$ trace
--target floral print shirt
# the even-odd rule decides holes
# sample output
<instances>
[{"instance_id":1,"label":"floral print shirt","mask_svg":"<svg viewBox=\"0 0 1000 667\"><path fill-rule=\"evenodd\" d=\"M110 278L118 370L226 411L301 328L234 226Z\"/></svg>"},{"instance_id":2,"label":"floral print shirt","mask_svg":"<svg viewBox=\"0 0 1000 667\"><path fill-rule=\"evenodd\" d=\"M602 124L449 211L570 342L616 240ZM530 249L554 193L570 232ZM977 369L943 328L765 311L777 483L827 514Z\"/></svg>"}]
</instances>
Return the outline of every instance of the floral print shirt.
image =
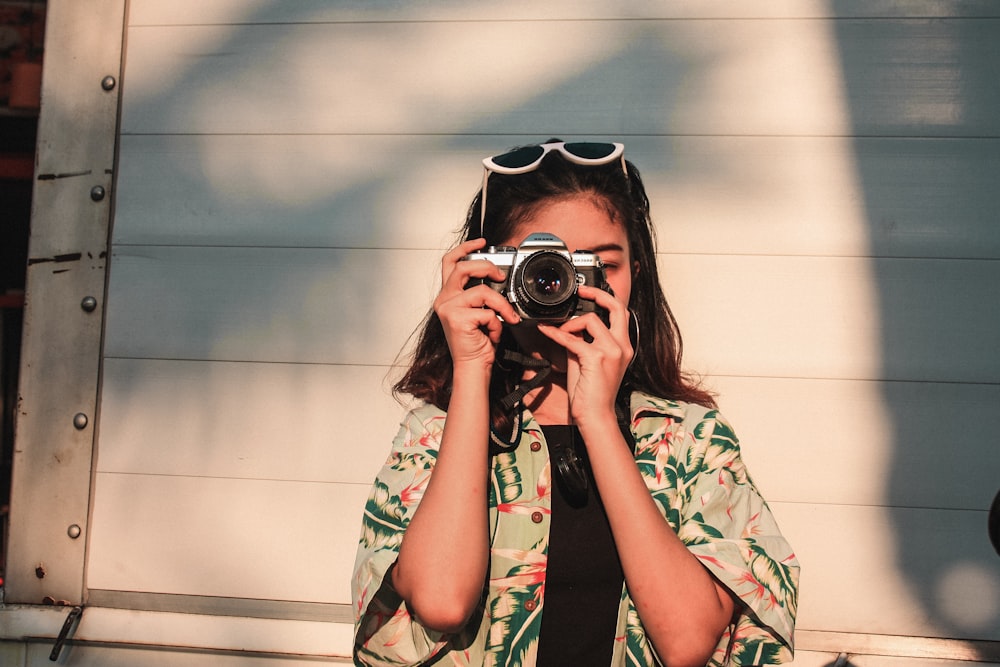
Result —
<instances>
[{"instance_id":1,"label":"floral print shirt","mask_svg":"<svg viewBox=\"0 0 1000 667\"><path fill-rule=\"evenodd\" d=\"M419 665L438 657L438 665L534 665L544 601L551 485L548 454L539 425L527 412L516 449L493 457L489 503L491 538L490 566L480 610L460 633L444 634L423 628L393 589L388 571L394 565L402 537L432 474L447 414L433 406L421 405L407 413L387 461L375 481L366 506L352 585L356 628L354 658L357 665ZM663 400L637 392L631 396L631 428L636 440L635 462L661 512L691 552L737 599L737 612L708 665L712 667L776 664L791 661L799 568L794 554L748 475L733 430L717 411L693 404ZM611 667L660 665L625 585L620 604Z\"/></svg>"}]
</instances>

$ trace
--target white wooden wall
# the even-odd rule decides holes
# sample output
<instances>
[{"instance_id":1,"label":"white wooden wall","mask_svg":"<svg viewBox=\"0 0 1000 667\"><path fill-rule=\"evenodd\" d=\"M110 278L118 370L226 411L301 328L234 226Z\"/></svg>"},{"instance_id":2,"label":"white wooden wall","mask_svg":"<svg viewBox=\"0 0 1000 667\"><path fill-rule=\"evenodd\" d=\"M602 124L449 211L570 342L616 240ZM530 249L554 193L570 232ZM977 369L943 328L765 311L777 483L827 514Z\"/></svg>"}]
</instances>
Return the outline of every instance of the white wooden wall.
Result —
<instances>
[{"instance_id":1,"label":"white wooden wall","mask_svg":"<svg viewBox=\"0 0 1000 667\"><path fill-rule=\"evenodd\" d=\"M665 286L685 334L687 366L704 374L742 438L746 459L802 562L800 663L820 665L858 639L830 633L1000 641L1000 562L986 538L986 508L1000 485L1000 329L999 118L1000 7L987 2L644 2L386 3L254 0L132 0L129 13L99 432L87 580L92 598L146 609L185 599L239 616L263 599L278 616L302 617L302 603L320 617L348 620L349 578L364 498L394 434L402 410L387 393L385 377L434 294L438 262L480 181L479 158L509 146L553 137L621 139L646 178L658 224ZM975 656L974 644L932 644L940 660ZM344 632L318 653L350 650ZM858 658L854 665L894 665L888 658Z\"/></svg>"}]
</instances>

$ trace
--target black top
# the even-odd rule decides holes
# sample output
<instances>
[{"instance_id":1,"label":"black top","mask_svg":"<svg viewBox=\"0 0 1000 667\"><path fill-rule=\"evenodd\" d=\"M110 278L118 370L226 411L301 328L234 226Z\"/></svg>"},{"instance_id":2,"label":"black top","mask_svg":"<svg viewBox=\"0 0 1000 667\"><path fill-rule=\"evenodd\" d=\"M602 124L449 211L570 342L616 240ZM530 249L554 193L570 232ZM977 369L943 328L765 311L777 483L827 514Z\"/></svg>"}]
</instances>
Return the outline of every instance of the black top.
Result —
<instances>
[{"instance_id":1,"label":"black top","mask_svg":"<svg viewBox=\"0 0 1000 667\"><path fill-rule=\"evenodd\" d=\"M592 475L582 439L577 428L570 426L541 426L549 449L553 480L548 558L537 664L541 667L566 666L581 667L610 665L624 578L611 530Z\"/></svg>"}]
</instances>

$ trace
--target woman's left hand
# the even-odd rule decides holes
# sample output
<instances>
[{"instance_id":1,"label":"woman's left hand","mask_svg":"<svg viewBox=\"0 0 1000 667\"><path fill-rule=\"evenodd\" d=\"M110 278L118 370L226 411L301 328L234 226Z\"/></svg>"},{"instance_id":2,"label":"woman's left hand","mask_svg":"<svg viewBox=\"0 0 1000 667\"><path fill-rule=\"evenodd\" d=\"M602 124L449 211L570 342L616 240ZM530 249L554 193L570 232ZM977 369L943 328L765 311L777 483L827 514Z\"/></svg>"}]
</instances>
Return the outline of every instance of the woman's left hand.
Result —
<instances>
[{"instance_id":1,"label":"woman's left hand","mask_svg":"<svg viewBox=\"0 0 1000 667\"><path fill-rule=\"evenodd\" d=\"M596 313L588 313L569 320L557 328L550 325L540 325L539 330L567 350L567 389L569 396L571 415L577 425L582 425L591 416L614 414L614 405L621 382L634 354L629 334L629 310L609 292L590 286L579 286L579 295L594 302L609 313L608 327Z\"/></svg>"}]
</instances>

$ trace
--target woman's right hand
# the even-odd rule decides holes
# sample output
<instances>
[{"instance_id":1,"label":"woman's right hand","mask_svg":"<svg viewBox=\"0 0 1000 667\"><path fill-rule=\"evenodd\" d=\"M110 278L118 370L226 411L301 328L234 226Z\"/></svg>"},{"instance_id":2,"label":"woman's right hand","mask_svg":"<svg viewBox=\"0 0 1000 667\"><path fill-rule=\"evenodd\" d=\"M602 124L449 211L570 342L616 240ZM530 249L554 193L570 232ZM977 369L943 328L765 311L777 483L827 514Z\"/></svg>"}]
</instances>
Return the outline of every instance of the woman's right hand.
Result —
<instances>
[{"instance_id":1,"label":"woman's right hand","mask_svg":"<svg viewBox=\"0 0 1000 667\"><path fill-rule=\"evenodd\" d=\"M454 364L479 363L491 368L495 358L495 350L500 338L503 324L498 317L511 324L516 324L521 320L507 298L486 284L465 288L471 278L485 278L497 282L504 280L504 272L488 260L462 260L465 256L486 246L486 240L481 238L464 242L447 253L442 260L442 287L433 304L434 310L441 322Z\"/></svg>"},{"instance_id":2,"label":"woman's right hand","mask_svg":"<svg viewBox=\"0 0 1000 667\"><path fill-rule=\"evenodd\" d=\"M462 260L465 256L486 246L482 239L462 243L444 256L442 263L442 287L432 306L442 325L453 362L452 390L447 407L447 417L430 477L403 536L392 577L395 586L413 616L425 627L443 633L454 633L465 627L477 608L488 572L489 552L489 381L503 324L497 315L512 323L520 321L506 297L484 284L465 289L472 279L504 280L504 273L489 260Z\"/></svg>"}]
</instances>

